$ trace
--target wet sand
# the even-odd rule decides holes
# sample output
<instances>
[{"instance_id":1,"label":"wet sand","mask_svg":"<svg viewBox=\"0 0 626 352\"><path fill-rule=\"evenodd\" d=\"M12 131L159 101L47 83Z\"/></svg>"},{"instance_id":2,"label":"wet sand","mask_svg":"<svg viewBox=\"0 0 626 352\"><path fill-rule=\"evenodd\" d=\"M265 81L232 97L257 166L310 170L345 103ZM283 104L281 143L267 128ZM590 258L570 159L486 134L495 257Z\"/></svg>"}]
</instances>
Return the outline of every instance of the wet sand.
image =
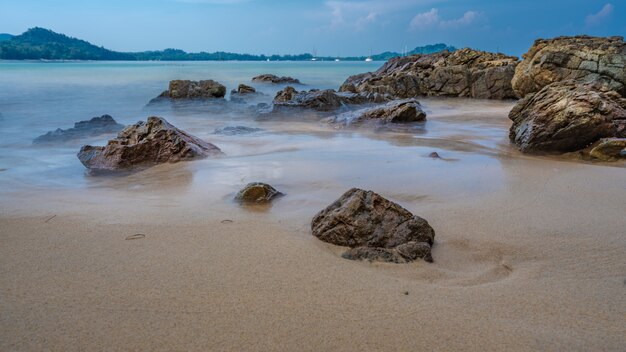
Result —
<instances>
[{"instance_id":1,"label":"wet sand","mask_svg":"<svg viewBox=\"0 0 626 352\"><path fill-rule=\"evenodd\" d=\"M248 136L214 136L211 131L225 123L196 116L166 115L185 129L222 147L228 157L159 166L123 177L81 177L68 184L64 177L77 172L75 167L61 169L44 180L22 179L9 167L0 204L0 350L248 350L317 351L396 350L473 351L526 350L588 350L621 351L626 345L626 170L622 164L590 164L562 158L522 156L507 143L509 102L472 102L423 99L429 113L428 122L398 129L376 128L335 129L316 122L249 121L248 126L263 128L266 132ZM347 261L339 256L342 249L321 242L311 236L309 228L312 216L353 186L371 189L427 219L435 230L434 263L389 264ZM266 207L240 207L230 200L236 191L249 181L266 181L287 194ZM428 158L430 151L437 151L444 160ZM136 234L146 234L142 239L125 239Z\"/></svg>"}]
</instances>

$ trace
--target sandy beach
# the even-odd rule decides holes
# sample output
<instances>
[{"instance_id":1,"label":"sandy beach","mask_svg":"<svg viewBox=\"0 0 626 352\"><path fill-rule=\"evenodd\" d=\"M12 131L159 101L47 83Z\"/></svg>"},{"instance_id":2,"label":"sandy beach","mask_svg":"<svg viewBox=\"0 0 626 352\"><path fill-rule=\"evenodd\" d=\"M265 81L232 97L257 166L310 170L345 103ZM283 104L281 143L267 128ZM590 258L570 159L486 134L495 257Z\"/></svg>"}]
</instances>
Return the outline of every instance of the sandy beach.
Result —
<instances>
[{"instance_id":1,"label":"sandy beach","mask_svg":"<svg viewBox=\"0 0 626 352\"><path fill-rule=\"evenodd\" d=\"M424 100L429 111L428 134L415 138L414 131L335 131L313 124L267 122L263 127L276 133L253 138L208 136L206 126L187 120L185 128L221 146L229 157L157 166L125 177L97 178L82 175L78 186L20 186L19 179L7 177L0 207L0 350L216 351L423 350L441 351L564 350L621 351L626 345L626 216L626 188L623 164L591 164L564 159L524 156L506 144L506 112L512 103L477 102L460 113L447 100ZM352 186L373 190L427 219L435 230L434 263L387 264L350 261L340 258L341 249L321 242L310 234L310 218ZM240 207L231 197L244 183L261 179L288 194L267 207ZM437 150L445 160L426 158L429 150Z\"/></svg>"}]
</instances>

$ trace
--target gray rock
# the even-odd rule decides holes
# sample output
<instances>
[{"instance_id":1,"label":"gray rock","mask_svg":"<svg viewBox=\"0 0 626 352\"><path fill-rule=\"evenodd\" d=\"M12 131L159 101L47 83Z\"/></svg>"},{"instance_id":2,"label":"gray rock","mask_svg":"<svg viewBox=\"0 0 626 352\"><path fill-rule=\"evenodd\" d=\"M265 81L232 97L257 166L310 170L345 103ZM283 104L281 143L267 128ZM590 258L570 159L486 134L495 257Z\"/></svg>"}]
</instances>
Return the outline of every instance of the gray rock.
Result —
<instances>
[{"instance_id":1,"label":"gray rock","mask_svg":"<svg viewBox=\"0 0 626 352\"><path fill-rule=\"evenodd\" d=\"M69 140L97 136L109 133L117 133L123 129L124 125L118 123L109 115L103 115L99 117L94 117L88 120L75 123L73 128L65 129L59 129L49 132L34 139L33 143L37 144L48 143L63 142Z\"/></svg>"},{"instance_id":2,"label":"gray rock","mask_svg":"<svg viewBox=\"0 0 626 352\"><path fill-rule=\"evenodd\" d=\"M301 84L299 80L291 77L286 76L280 77L277 76L272 74L264 74L253 77L252 80L254 82L260 82L276 84Z\"/></svg>"},{"instance_id":3,"label":"gray rock","mask_svg":"<svg viewBox=\"0 0 626 352\"><path fill-rule=\"evenodd\" d=\"M325 121L335 123L350 124L370 120L378 121L384 124L389 123L402 123L423 121L427 118L418 101L414 99L408 99L404 100L397 100L389 102L384 105L365 108L354 111L344 113L330 118Z\"/></svg>"},{"instance_id":4,"label":"gray rock","mask_svg":"<svg viewBox=\"0 0 626 352\"><path fill-rule=\"evenodd\" d=\"M374 93L361 93L339 92L330 89L324 90L313 89L308 91L297 92L292 86L288 86L277 93L273 101L274 110L276 111L287 108L297 108L310 109L318 111L330 111L335 110L345 105L352 105L370 103L380 103L388 101L390 99L382 94Z\"/></svg>"},{"instance_id":5,"label":"gray rock","mask_svg":"<svg viewBox=\"0 0 626 352\"><path fill-rule=\"evenodd\" d=\"M222 98L226 95L226 87L218 82L211 80L202 80L198 81L184 80L170 80L168 90L163 92L158 98L181 99L199 99Z\"/></svg>"},{"instance_id":6,"label":"gray rock","mask_svg":"<svg viewBox=\"0 0 626 352\"><path fill-rule=\"evenodd\" d=\"M337 245L351 247L343 256L349 259L356 259L377 260L400 263L412 261L421 258L429 262L433 261L430 249L434 242L435 232L425 219L414 215L399 205L390 201L371 191L354 188L346 192L336 201L316 215L312 220L311 227L313 235L323 241Z\"/></svg>"}]
</instances>

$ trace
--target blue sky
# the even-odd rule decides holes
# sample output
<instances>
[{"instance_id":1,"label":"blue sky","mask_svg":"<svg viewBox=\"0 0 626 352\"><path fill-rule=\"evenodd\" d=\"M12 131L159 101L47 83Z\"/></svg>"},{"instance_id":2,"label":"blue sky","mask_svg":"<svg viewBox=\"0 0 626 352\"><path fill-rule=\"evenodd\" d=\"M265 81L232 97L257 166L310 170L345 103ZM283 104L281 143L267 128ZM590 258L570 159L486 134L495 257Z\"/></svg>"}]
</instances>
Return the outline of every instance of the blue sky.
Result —
<instances>
[{"instance_id":1,"label":"blue sky","mask_svg":"<svg viewBox=\"0 0 626 352\"><path fill-rule=\"evenodd\" d=\"M405 45L409 48L432 43L442 42L459 47L468 47L517 55L524 53L536 38L546 38L561 35L587 34L601 36L626 35L626 0L537 0L515 1L480 0L309 0L305 1L273 0L110 0L106 1L66 0L3 0L0 4L0 32L18 34L31 27L40 26L83 39L110 49L122 51L139 51L174 47L189 51L225 51L261 54L281 54L311 52L315 47L319 56L366 55L370 52L402 51Z\"/></svg>"}]
</instances>

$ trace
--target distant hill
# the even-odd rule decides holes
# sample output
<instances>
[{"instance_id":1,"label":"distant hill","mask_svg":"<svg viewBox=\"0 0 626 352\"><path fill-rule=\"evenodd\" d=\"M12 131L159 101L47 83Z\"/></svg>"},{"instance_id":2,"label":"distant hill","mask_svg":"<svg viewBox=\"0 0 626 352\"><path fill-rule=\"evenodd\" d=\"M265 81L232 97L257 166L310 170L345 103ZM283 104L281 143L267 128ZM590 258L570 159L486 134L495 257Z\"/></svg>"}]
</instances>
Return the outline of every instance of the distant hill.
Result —
<instances>
[{"instance_id":1,"label":"distant hill","mask_svg":"<svg viewBox=\"0 0 626 352\"><path fill-rule=\"evenodd\" d=\"M47 29L36 27L28 30L22 34L0 42L0 58L16 60L29 59L62 60L135 60L135 58L130 54L111 51L82 40L59 34Z\"/></svg>"},{"instance_id":2,"label":"distant hill","mask_svg":"<svg viewBox=\"0 0 626 352\"><path fill-rule=\"evenodd\" d=\"M13 36L9 34L0 34L0 59L11 60L127 60L131 61L139 60L178 61L223 61L229 60L248 61L283 61L287 60L296 61L307 61L314 58L311 54L287 55L260 55L219 52L210 53L206 52L190 53L177 49L168 49L157 51L133 52L129 53L112 51L92 44L86 41L66 36L43 28L36 27L28 30L21 35ZM443 44L436 44L415 48L406 54L424 54L447 50L452 51L456 48ZM372 60L384 60L403 55L395 52L386 52L372 56ZM364 61L366 56L338 58L344 61ZM315 59L321 61L331 61L337 59L333 57L316 57Z\"/></svg>"}]
</instances>

